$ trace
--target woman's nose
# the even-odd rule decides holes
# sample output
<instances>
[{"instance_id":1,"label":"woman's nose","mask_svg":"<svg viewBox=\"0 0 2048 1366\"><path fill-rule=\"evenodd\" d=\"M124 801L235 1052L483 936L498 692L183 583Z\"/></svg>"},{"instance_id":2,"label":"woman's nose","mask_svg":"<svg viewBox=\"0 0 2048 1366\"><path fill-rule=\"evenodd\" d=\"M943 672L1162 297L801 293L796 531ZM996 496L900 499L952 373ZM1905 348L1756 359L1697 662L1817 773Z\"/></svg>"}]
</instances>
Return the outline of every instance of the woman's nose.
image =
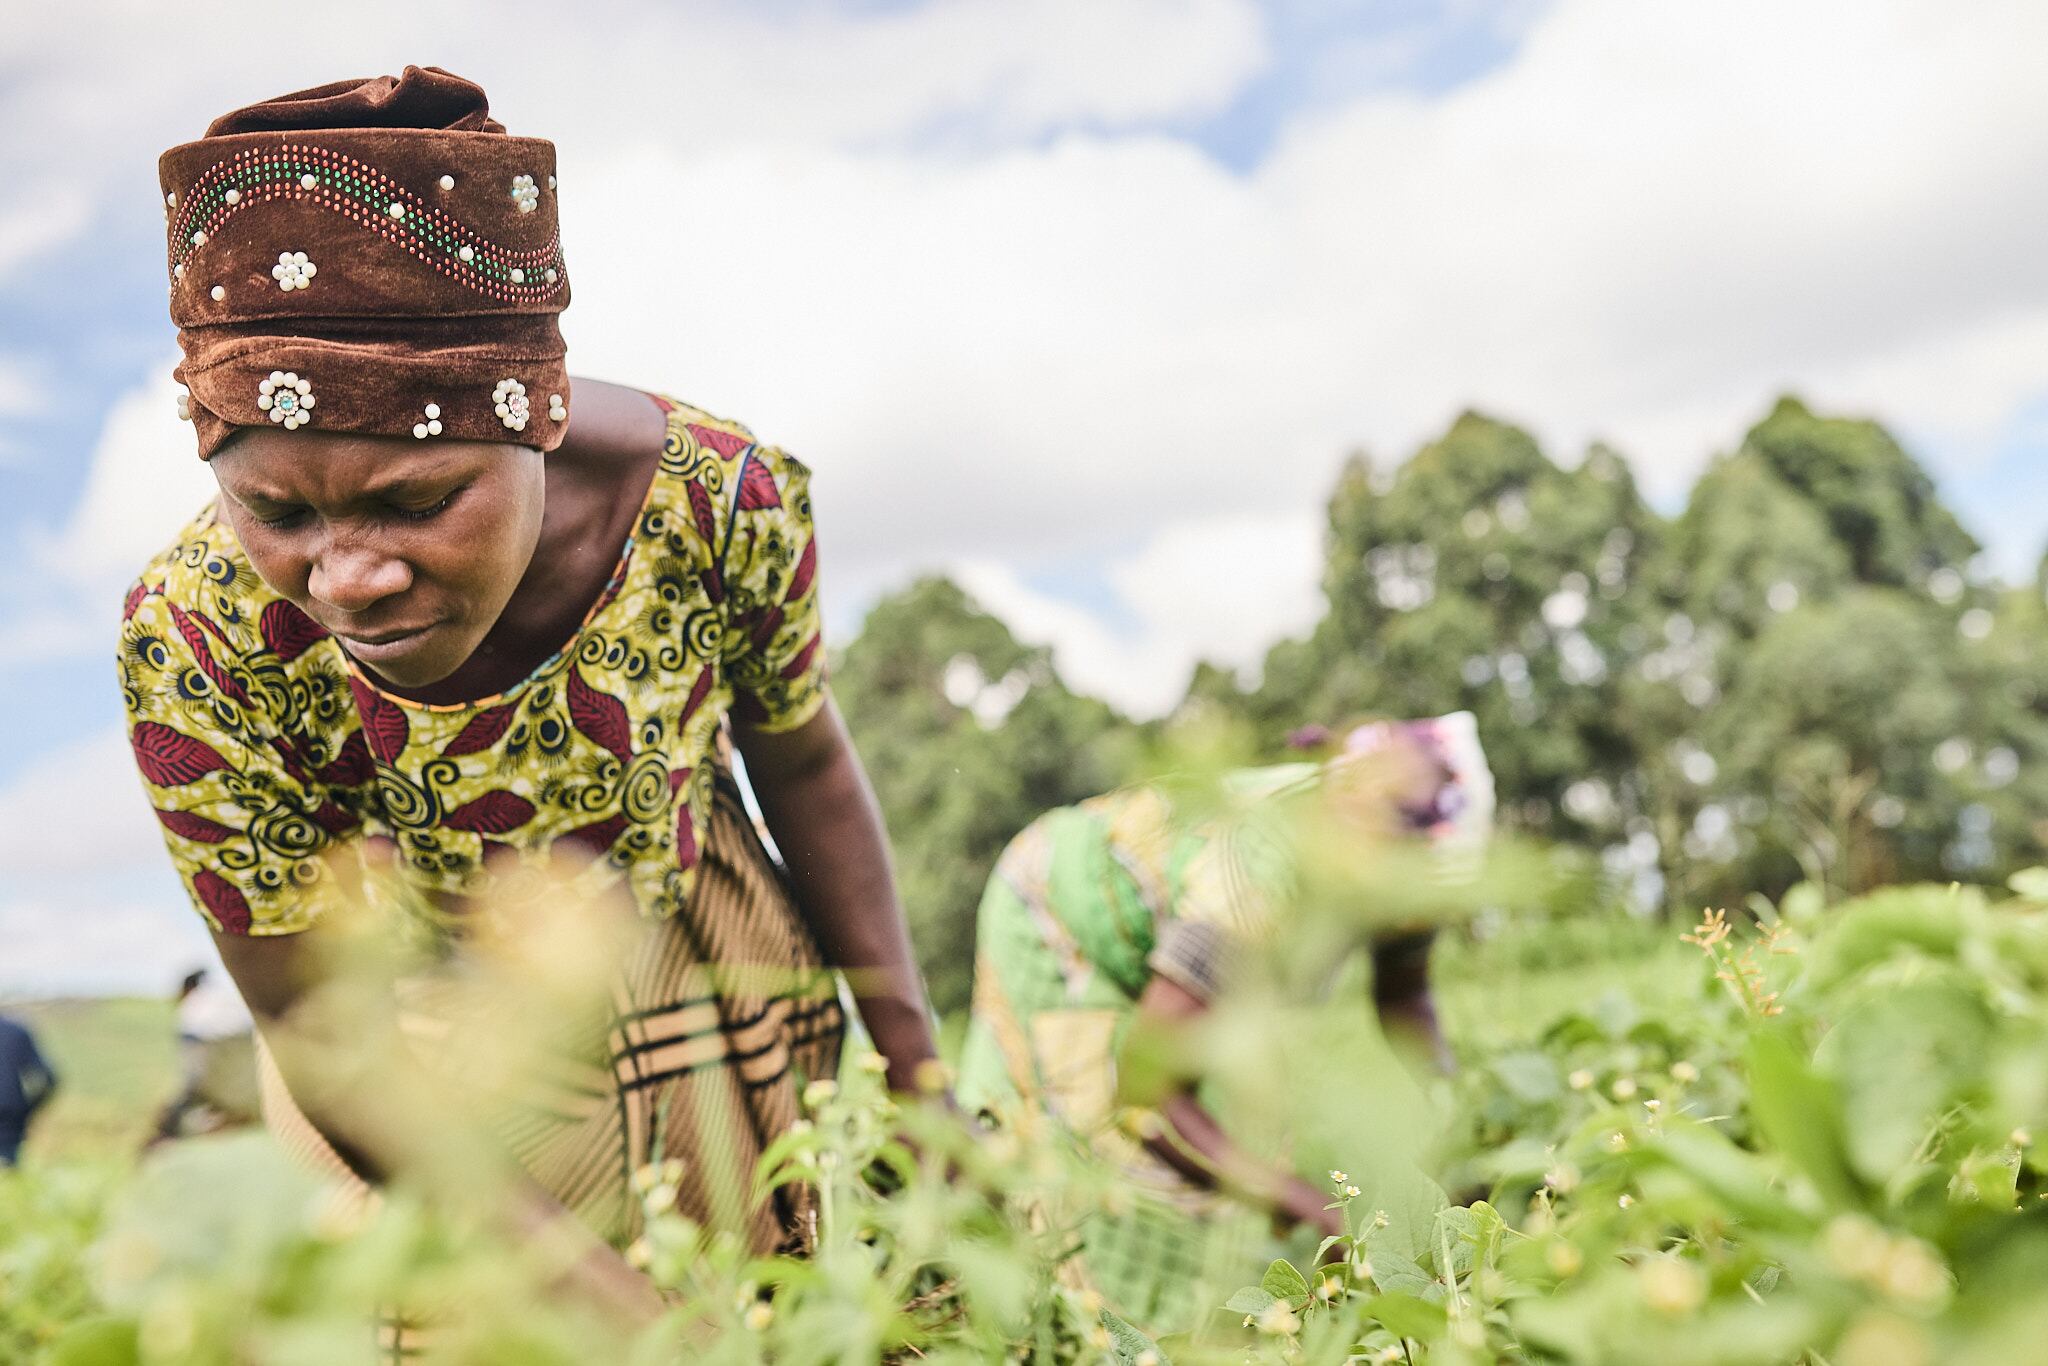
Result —
<instances>
[{"instance_id":1,"label":"woman's nose","mask_svg":"<svg viewBox=\"0 0 2048 1366\"><path fill-rule=\"evenodd\" d=\"M334 546L316 558L308 576L308 593L315 599L341 612L361 614L381 601L407 590L413 577L405 561L364 546Z\"/></svg>"}]
</instances>

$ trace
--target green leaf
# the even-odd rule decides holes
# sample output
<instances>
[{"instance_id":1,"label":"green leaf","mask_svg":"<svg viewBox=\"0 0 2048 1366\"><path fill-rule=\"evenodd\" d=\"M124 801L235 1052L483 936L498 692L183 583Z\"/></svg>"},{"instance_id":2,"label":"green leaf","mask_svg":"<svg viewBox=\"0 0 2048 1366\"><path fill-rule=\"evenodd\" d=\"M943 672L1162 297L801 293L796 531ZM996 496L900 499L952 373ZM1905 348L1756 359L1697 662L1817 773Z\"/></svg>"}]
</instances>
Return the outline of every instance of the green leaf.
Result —
<instances>
[{"instance_id":1,"label":"green leaf","mask_svg":"<svg viewBox=\"0 0 2048 1366\"><path fill-rule=\"evenodd\" d=\"M1141 1355L1150 1351L1160 1366L1172 1366L1171 1360L1155 1342L1129 1323L1106 1309L1100 1312L1100 1321L1111 1337L1111 1351L1119 1366L1133 1366Z\"/></svg>"},{"instance_id":2,"label":"green leaf","mask_svg":"<svg viewBox=\"0 0 2048 1366\"><path fill-rule=\"evenodd\" d=\"M1365 1315L1399 1337L1428 1341L1441 1334L1447 1325L1447 1313L1442 1305L1423 1300L1404 1292L1387 1292L1374 1297L1363 1306Z\"/></svg>"},{"instance_id":3,"label":"green leaf","mask_svg":"<svg viewBox=\"0 0 2048 1366\"><path fill-rule=\"evenodd\" d=\"M1444 1289L1423 1267L1401 1250L1395 1230L1388 1228L1370 1228L1363 1238L1374 1284L1383 1292L1398 1292L1433 1301L1442 1297Z\"/></svg>"},{"instance_id":4,"label":"green leaf","mask_svg":"<svg viewBox=\"0 0 2048 1366\"><path fill-rule=\"evenodd\" d=\"M1273 1260L1262 1277L1260 1288L1275 1299L1287 1301L1291 1305L1298 1307L1309 1298L1311 1291L1306 1278L1288 1260Z\"/></svg>"},{"instance_id":5,"label":"green leaf","mask_svg":"<svg viewBox=\"0 0 2048 1366\"><path fill-rule=\"evenodd\" d=\"M1250 1315L1257 1315L1279 1301L1277 1297L1259 1287L1242 1287L1230 1296L1224 1307L1229 1310Z\"/></svg>"},{"instance_id":6,"label":"green leaf","mask_svg":"<svg viewBox=\"0 0 2048 1366\"><path fill-rule=\"evenodd\" d=\"M137 1325L132 1319L99 1316L81 1320L69 1326L49 1346L41 1359L51 1366L133 1366L141 1361Z\"/></svg>"},{"instance_id":7,"label":"green leaf","mask_svg":"<svg viewBox=\"0 0 2048 1366\"><path fill-rule=\"evenodd\" d=\"M1562 1094L1563 1088L1556 1064L1545 1054L1533 1051L1518 1051L1504 1054L1492 1060L1490 1067L1504 1088L1516 1099L1528 1104L1541 1104L1554 1100Z\"/></svg>"},{"instance_id":8,"label":"green leaf","mask_svg":"<svg viewBox=\"0 0 2048 1366\"><path fill-rule=\"evenodd\" d=\"M1675 1123L1641 1152L1643 1161L1665 1163L1691 1179L1695 1184L1730 1207L1732 1211L1760 1227L1807 1230L1816 1222L1816 1211L1802 1209L1782 1191L1773 1186L1768 1172L1756 1156L1743 1150L1720 1133L1703 1125Z\"/></svg>"},{"instance_id":9,"label":"green leaf","mask_svg":"<svg viewBox=\"0 0 2048 1366\"><path fill-rule=\"evenodd\" d=\"M1815 1067L1840 1087L1846 1151L1855 1171L1872 1184L1882 1184L1911 1159L1942 1109L1975 1089L1984 1078L1992 1033L1991 1019L1976 989L1953 979L1938 978L1877 986L1841 1018L1815 1053Z\"/></svg>"},{"instance_id":10,"label":"green leaf","mask_svg":"<svg viewBox=\"0 0 2048 1366\"><path fill-rule=\"evenodd\" d=\"M1755 1034L1747 1051L1752 1113L1759 1130L1769 1143L1809 1177L1824 1200L1833 1207L1858 1207L1863 1203L1861 1190L1847 1160L1840 1101L1833 1085L1814 1073L1786 1030L1768 1028Z\"/></svg>"}]
</instances>

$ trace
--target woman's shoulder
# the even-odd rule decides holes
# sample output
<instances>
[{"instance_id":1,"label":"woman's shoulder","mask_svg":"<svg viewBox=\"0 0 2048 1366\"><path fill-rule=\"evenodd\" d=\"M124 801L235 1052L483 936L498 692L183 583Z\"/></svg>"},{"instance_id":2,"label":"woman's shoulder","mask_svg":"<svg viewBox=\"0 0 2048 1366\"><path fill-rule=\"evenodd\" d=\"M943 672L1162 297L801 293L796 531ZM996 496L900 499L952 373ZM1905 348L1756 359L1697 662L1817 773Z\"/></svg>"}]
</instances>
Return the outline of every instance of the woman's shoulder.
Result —
<instances>
[{"instance_id":1,"label":"woman's shoulder","mask_svg":"<svg viewBox=\"0 0 2048 1366\"><path fill-rule=\"evenodd\" d=\"M204 612L211 618L240 619L245 605L259 613L266 599L274 597L255 572L232 529L218 514L217 502L210 501L149 560L125 592L123 619L127 622L143 612Z\"/></svg>"},{"instance_id":2,"label":"woman's shoulder","mask_svg":"<svg viewBox=\"0 0 2048 1366\"><path fill-rule=\"evenodd\" d=\"M720 416L687 401L663 392L650 395L667 415L669 426L668 453L670 466L693 472L703 468L708 459L729 466L743 463L770 475L779 483L808 477L809 467L781 447L763 442L748 424L732 418Z\"/></svg>"}]
</instances>

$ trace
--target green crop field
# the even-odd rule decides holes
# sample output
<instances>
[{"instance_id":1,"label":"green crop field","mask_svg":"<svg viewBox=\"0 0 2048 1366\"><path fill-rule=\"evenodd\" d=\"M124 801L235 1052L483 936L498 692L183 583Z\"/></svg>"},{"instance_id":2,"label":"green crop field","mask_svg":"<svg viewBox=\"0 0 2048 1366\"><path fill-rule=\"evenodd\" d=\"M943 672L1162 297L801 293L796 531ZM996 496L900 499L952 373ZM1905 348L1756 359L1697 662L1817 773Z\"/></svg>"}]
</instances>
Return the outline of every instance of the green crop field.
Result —
<instances>
[{"instance_id":1,"label":"green crop field","mask_svg":"<svg viewBox=\"0 0 2048 1366\"><path fill-rule=\"evenodd\" d=\"M475 1362L957 1360L1158 1362L1559 1361L1921 1366L2039 1360L2048 1311L2037 1289L2048 1266L2048 1189L2033 1132L2048 1132L2048 874L2028 873L2005 901L1960 886L1889 890L1833 906L1803 888L1764 916L1669 927L1606 916L1449 935L1439 952L1443 1012L1462 1065L1428 1102L1405 1102L1381 1062L1353 1047L1355 1007L1270 1000L1230 1022L1260 1072L1328 1102L1301 1118L1348 1168L1331 1188L1353 1236L1321 1251L1249 1230L1238 1270L1188 1322L1131 1325L1060 1277L1061 1250L1079 1223L1125 1197L1075 1150L1010 1134L970 1134L942 1115L892 1109L861 1065L807 1098L813 1123L770 1151L763 1178L810 1181L822 1194L819 1247L810 1258L756 1260L670 1211L659 1173L646 1181L646 1232L630 1253L679 1303L671 1338L632 1349L535 1288L546 1276L517 1248L474 1238L402 1192L375 1217L342 1216L258 1135L182 1142L135 1169L128 1155L170 1079L167 1011L154 1001L61 1002L32 1010L69 1087L20 1172L0 1180L0 1358L69 1363L363 1360L370 1306L428 1287L436 1302L470 1304L438 1340L449 1359Z\"/></svg>"}]
</instances>

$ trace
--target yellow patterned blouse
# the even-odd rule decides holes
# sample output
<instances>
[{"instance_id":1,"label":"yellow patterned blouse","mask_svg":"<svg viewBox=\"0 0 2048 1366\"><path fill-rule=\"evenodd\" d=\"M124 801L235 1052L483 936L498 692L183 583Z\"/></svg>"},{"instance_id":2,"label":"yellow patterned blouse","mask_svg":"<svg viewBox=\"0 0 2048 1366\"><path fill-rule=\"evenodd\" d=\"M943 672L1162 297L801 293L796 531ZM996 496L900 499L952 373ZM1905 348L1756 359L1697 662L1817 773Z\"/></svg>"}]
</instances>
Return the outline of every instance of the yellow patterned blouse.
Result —
<instances>
[{"instance_id":1,"label":"yellow patterned blouse","mask_svg":"<svg viewBox=\"0 0 2048 1366\"><path fill-rule=\"evenodd\" d=\"M576 876L594 889L624 878L644 916L670 916L689 897L711 798L713 744L727 711L766 732L793 729L813 717L825 699L808 470L737 425L667 399L666 450L612 578L573 639L513 690L472 703L433 707L390 695L369 682L325 631L261 583L227 524L209 506L144 572L126 598L119 670L133 752L177 869L207 921L224 933L286 934L308 929L343 894L326 852L347 838L393 859L404 883L457 907L569 849L584 856Z\"/></svg>"}]
</instances>

